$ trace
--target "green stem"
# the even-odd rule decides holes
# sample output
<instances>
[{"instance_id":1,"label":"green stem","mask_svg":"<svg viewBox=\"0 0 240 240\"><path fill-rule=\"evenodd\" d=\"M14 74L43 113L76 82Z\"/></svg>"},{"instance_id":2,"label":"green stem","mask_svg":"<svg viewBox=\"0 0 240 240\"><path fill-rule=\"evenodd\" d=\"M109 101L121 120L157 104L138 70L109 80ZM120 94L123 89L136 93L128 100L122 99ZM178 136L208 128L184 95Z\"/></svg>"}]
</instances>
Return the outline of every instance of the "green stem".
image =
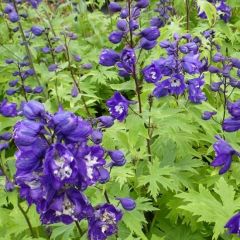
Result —
<instances>
[{"instance_id":1,"label":"green stem","mask_svg":"<svg viewBox=\"0 0 240 240\"><path fill-rule=\"evenodd\" d=\"M80 235L81 238L83 236L83 232L78 222L79 221L75 221L76 226Z\"/></svg>"},{"instance_id":2,"label":"green stem","mask_svg":"<svg viewBox=\"0 0 240 240\"><path fill-rule=\"evenodd\" d=\"M23 215L25 219L29 229L32 237L35 238L36 238L36 237L33 230L30 220L27 215L23 208L20 204L19 199L18 202L18 207Z\"/></svg>"}]
</instances>

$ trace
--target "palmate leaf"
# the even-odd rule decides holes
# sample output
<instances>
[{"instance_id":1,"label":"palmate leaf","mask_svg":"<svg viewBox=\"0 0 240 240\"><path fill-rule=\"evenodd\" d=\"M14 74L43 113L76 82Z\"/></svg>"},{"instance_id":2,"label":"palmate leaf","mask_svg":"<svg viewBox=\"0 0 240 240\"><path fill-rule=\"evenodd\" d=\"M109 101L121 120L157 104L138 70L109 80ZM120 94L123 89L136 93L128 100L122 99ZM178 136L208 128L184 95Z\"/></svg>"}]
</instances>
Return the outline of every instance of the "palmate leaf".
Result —
<instances>
[{"instance_id":1,"label":"palmate leaf","mask_svg":"<svg viewBox=\"0 0 240 240\"><path fill-rule=\"evenodd\" d=\"M148 164L149 174L149 175L142 176L138 179L139 181L139 186L143 186L147 185L148 191L152 197L156 200L160 190L160 186L161 186L165 189L176 190L179 188L179 183L178 183L172 178L170 177L175 173L175 169L176 168L167 166L160 168L159 165L159 161L156 159L154 159L153 162Z\"/></svg>"},{"instance_id":2,"label":"palmate leaf","mask_svg":"<svg viewBox=\"0 0 240 240\"><path fill-rule=\"evenodd\" d=\"M213 235L213 239L217 239L220 234L224 233L224 226L234 213L239 209L240 205L240 199L235 199L235 194L234 190L232 186L227 184L227 183L222 176L217 182L213 190L214 194L207 189L201 185L199 187L199 191L191 190L188 192L181 193L176 195L176 197L183 199L185 203L184 205L180 206L180 208L186 210L190 212L195 216L199 216L198 221L208 222L214 224ZM219 197L217 199L216 193Z\"/></svg>"}]
</instances>

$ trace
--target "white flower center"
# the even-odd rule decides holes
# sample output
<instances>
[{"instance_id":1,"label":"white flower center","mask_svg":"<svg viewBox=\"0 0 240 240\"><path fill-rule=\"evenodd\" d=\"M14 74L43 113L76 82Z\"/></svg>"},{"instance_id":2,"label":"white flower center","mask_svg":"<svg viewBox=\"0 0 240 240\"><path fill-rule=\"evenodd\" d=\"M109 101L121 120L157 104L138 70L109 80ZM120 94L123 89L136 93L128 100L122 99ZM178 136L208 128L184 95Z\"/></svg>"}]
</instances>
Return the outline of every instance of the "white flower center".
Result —
<instances>
[{"instance_id":1,"label":"white flower center","mask_svg":"<svg viewBox=\"0 0 240 240\"><path fill-rule=\"evenodd\" d=\"M87 175L91 180L93 177L93 170L94 170L93 168L96 163L97 165L97 160L99 159L95 156L92 156L90 152L89 154L85 156L86 165L87 169Z\"/></svg>"},{"instance_id":2,"label":"white flower center","mask_svg":"<svg viewBox=\"0 0 240 240\"><path fill-rule=\"evenodd\" d=\"M116 105L115 108L114 108L117 113L122 114L124 110L124 107L123 106L119 104L120 105Z\"/></svg>"},{"instance_id":3,"label":"white flower center","mask_svg":"<svg viewBox=\"0 0 240 240\"><path fill-rule=\"evenodd\" d=\"M180 87L181 86L181 82L177 79L175 78L171 80L171 87Z\"/></svg>"}]
</instances>

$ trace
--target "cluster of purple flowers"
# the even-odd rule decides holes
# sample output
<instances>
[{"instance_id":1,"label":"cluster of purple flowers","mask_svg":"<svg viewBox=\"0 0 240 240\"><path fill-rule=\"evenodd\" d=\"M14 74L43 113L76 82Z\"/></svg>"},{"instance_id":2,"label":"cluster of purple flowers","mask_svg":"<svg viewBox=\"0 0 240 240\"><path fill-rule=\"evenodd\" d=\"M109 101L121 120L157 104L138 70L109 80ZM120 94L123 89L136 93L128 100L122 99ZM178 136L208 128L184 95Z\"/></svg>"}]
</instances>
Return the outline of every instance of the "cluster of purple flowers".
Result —
<instances>
[{"instance_id":1,"label":"cluster of purple flowers","mask_svg":"<svg viewBox=\"0 0 240 240\"><path fill-rule=\"evenodd\" d=\"M158 12L158 16L152 18L150 22L150 25L156 27L160 28L166 25L167 21L169 20L170 16L174 11L172 6L170 4L171 1L169 0L159 0L161 1L157 2L157 6L154 10L157 14Z\"/></svg>"},{"instance_id":2,"label":"cluster of purple flowers","mask_svg":"<svg viewBox=\"0 0 240 240\"><path fill-rule=\"evenodd\" d=\"M218 12L220 17L224 22L228 22L230 20L231 16L231 7L228 5L226 0L206 0L211 3L215 6L215 7L217 11ZM205 12L199 10L198 13L199 17L204 19L208 17L207 16Z\"/></svg>"},{"instance_id":3,"label":"cluster of purple flowers","mask_svg":"<svg viewBox=\"0 0 240 240\"><path fill-rule=\"evenodd\" d=\"M30 204L35 204L41 219L42 223L47 224L61 222L67 224L84 219L87 219L89 223L89 239L98 240L103 240L117 231L117 224L122 217L122 211L108 202L94 207L85 195L84 190L98 183L103 184L110 180L110 169L115 166L122 166L126 161L124 154L119 150L108 151L101 146L103 136L102 132L104 128L112 126L114 119L109 116L103 116L90 121L85 120L72 113L65 111L61 109L53 115L45 111L44 107L40 102L33 101L24 104L22 108L22 113L25 119L17 123L14 128L13 138L18 150L16 153L16 167L17 169L15 177L16 184L20 187L20 196L25 199ZM131 210L135 208L135 203L132 199L126 198L117 198L126 210Z\"/></svg>"},{"instance_id":4,"label":"cluster of purple flowers","mask_svg":"<svg viewBox=\"0 0 240 240\"><path fill-rule=\"evenodd\" d=\"M6 94L10 96L15 94L18 93L25 93L23 94L29 93L38 94L42 93L43 89L43 87L41 86L37 86L33 88L31 86L27 85L26 84L26 80L31 77L35 75L35 71L30 67L30 63L27 61L18 62L12 59L6 59L5 61L7 65L12 64L16 64L17 70L12 73L13 76L18 78L13 80L9 81L9 87L10 87L6 92Z\"/></svg>"},{"instance_id":5,"label":"cluster of purple flowers","mask_svg":"<svg viewBox=\"0 0 240 240\"><path fill-rule=\"evenodd\" d=\"M166 50L168 56L155 60L149 65L144 68L142 72L144 77L145 81L149 83L153 83L156 87L153 92L153 95L158 98L163 97L169 95L176 95L174 96L182 95L187 88L189 95L189 100L194 103L200 103L206 100L206 96L202 90L202 86L204 85L204 77L203 72L207 70L207 66L208 62L205 58L200 59L200 55L199 51L200 41L198 38L194 38L189 34L180 36L175 33L173 42L166 40L160 43L160 46ZM186 81L185 78L185 74L194 75L199 73L199 77Z\"/></svg>"},{"instance_id":6,"label":"cluster of purple flowers","mask_svg":"<svg viewBox=\"0 0 240 240\"><path fill-rule=\"evenodd\" d=\"M4 13L8 15L8 19L12 22L14 23L19 21L20 19L20 17L26 18L27 16L27 14L23 13L19 13L16 7L15 6L25 3L25 2L29 4L34 8L37 8L38 6L42 1L43 0L25 0L27 1L21 0L10 0L8 4L6 6L4 10Z\"/></svg>"},{"instance_id":7,"label":"cluster of purple flowers","mask_svg":"<svg viewBox=\"0 0 240 240\"><path fill-rule=\"evenodd\" d=\"M127 3L127 7L123 8L117 3L111 2L109 6L110 11L114 13L116 12L120 12L119 19L117 22L117 30L112 32L109 36L109 41L115 44L117 44L125 40L125 46L121 53L118 53L113 50L109 49L105 49L101 52L99 63L104 66L112 66L116 65L119 69L119 76L123 77L127 77L131 75L135 74L135 70L137 59L135 51L135 47L139 46L138 47L142 49L149 50L156 46L157 42L157 38L161 35L158 27L154 26L149 27L142 30L139 29L139 18L142 10L146 8L149 4L148 0L135 1L135 2Z\"/></svg>"}]
</instances>

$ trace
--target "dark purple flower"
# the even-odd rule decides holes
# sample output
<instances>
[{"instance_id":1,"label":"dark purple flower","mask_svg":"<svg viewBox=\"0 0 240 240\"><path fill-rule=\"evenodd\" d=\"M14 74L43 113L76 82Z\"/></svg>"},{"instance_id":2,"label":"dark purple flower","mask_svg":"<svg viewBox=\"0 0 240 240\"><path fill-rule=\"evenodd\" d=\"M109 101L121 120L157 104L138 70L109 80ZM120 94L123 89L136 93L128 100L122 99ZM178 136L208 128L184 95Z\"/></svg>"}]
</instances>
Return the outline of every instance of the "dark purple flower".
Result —
<instances>
[{"instance_id":1,"label":"dark purple flower","mask_svg":"<svg viewBox=\"0 0 240 240\"><path fill-rule=\"evenodd\" d=\"M204 113L203 111L202 118L204 120L208 120L212 118L212 116L216 115L218 113L214 111L210 112L211 111L205 111Z\"/></svg>"},{"instance_id":2,"label":"dark purple flower","mask_svg":"<svg viewBox=\"0 0 240 240\"><path fill-rule=\"evenodd\" d=\"M226 222L225 228L228 228L229 232L229 234L238 234L240 237L240 213L235 214L227 223Z\"/></svg>"},{"instance_id":3,"label":"dark purple flower","mask_svg":"<svg viewBox=\"0 0 240 240\"><path fill-rule=\"evenodd\" d=\"M9 86L12 87L14 87L18 84L19 80L17 79L15 80L13 80L9 82Z\"/></svg>"},{"instance_id":4,"label":"dark purple flower","mask_svg":"<svg viewBox=\"0 0 240 240\"><path fill-rule=\"evenodd\" d=\"M33 93L38 93L38 94L43 92L43 90L44 90L42 86L38 86L33 89Z\"/></svg>"},{"instance_id":5,"label":"dark purple flower","mask_svg":"<svg viewBox=\"0 0 240 240\"><path fill-rule=\"evenodd\" d=\"M42 1L43 0L27 0L28 3L32 5L33 8L37 8L38 6Z\"/></svg>"},{"instance_id":6,"label":"dark purple flower","mask_svg":"<svg viewBox=\"0 0 240 240\"><path fill-rule=\"evenodd\" d=\"M129 198L117 198L115 199L119 200L122 206L125 210L130 211L134 209L135 209L136 205L136 203L133 199Z\"/></svg>"},{"instance_id":7,"label":"dark purple flower","mask_svg":"<svg viewBox=\"0 0 240 240\"><path fill-rule=\"evenodd\" d=\"M82 59L79 55L75 55L73 56L75 61L77 62L81 62L82 60Z\"/></svg>"},{"instance_id":8,"label":"dark purple flower","mask_svg":"<svg viewBox=\"0 0 240 240\"><path fill-rule=\"evenodd\" d=\"M156 88L153 91L153 96L155 96L157 98L163 97L169 95L169 81L167 80L163 80L165 81L162 81L156 84Z\"/></svg>"},{"instance_id":9,"label":"dark purple flower","mask_svg":"<svg viewBox=\"0 0 240 240\"><path fill-rule=\"evenodd\" d=\"M184 76L179 74L176 74L174 75L170 78L168 79L169 83L169 88L170 94L175 95L179 95L183 94L186 88L186 85L184 81Z\"/></svg>"},{"instance_id":10,"label":"dark purple flower","mask_svg":"<svg viewBox=\"0 0 240 240\"><path fill-rule=\"evenodd\" d=\"M125 156L124 156L123 152L119 150L114 150L116 151L109 151L108 153L110 157L112 160L114 166L123 166L126 162Z\"/></svg>"},{"instance_id":11,"label":"dark purple flower","mask_svg":"<svg viewBox=\"0 0 240 240\"><path fill-rule=\"evenodd\" d=\"M124 35L124 32L120 31L113 31L109 36L109 41L115 44L116 44L120 43Z\"/></svg>"},{"instance_id":12,"label":"dark purple flower","mask_svg":"<svg viewBox=\"0 0 240 240\"><path fill-rule=\"evenodd\" d=\"M130 48L126 48L122 50L120 58L122 66L126 71L130 73L133 72L133 69L136 62L136 56L134 50Z\"/></svg>"},{"instance_id":13,"label":"dark purple flower","mask_svg":"<svg viewBox=\"0 0 240 240\"><path fill-rule=\"evenodd\" d=\"M23 114L27 119L31 120L35 120L44 116L45 112L44 106L39 102L34 100L31 100L23 105L23 109L22 110Z\"/></svg>"},{"instance_id":14,"label":"dark purple flower","mask_svg":"<svg viewBox=\"0 0 240 240\"><path fill-rule=\"evenodd\" d=\"M103 184L109 181L110 177L109 171L106 169L102 167L99 167L98 169L100 177L99 175L99 183Z\"/></svg>"},{"instance_id":15,"label":"dark purple flower","mask_svg":"<svg viewBox=\"0 0 240 240\"><path fill-rule=\"evenodd\" d=\"M14 6L11 4L7 4L4 9L4 13L9 14L13 11L15 11Z\"/></svg>"},{"instance_id":16,"label":"dark purple flower","mask_svg":"<svg viewBox=\"0 0 240 240\"><path fill-rule=\"evenodd\" d=\"M27 93L31 93L32 92L32 88L29 86L24 86L24 91Z\"/></svg>"},{"instance_id":17,"label":"dark purple flower","mask_svg":"<svg viewBox=\"0 0 240 240\"><path fill-rule=\"evenodd\" d=\"M117 27L119 30L124 32L128 30L128 24L126 20L124 19L119 19L117 23Z\"/></svg>"},{"instance_id":18,"label":"dark purple flower","mask_svg":"<svg viewBox=\"0 0 240 240\"><path fill-rule=\"evenodd\" d=\"M160 28L164 26L164 22L161 18L155 17L153 17L150 22L150 25L154 27Z\"/></svg>"},{"instance_id":19,"label":"dark purple flower","mask_svg":"<svg viewBox=\"0 0 240 240\"><path fill-rule=\"evenodd\" d=\"M76 97L78 96L79 92L79 91L75 83L74 82L71 92L71 96L75 98Z\"/></svg>"},{"instance_id":20,"label":"dark purple flower","mask_svg":"<svg viewBox=\"0 0 240 240\"><path fill-rule=\"evenodd\" d=\"M92 69L92 67L93 67L91 63L86 63L82 65L82 68L88 70Z\"/></svg>"},{"instance_id":21,"label":"dark purple flower","mask_svg":"<svg viewBox=\"0 0 240 240\"><path fill-rule=\"evenodd\" d=\"M232 58L231 61L233 66L239 69L240 69L240 59L234 58Z\"/></svg>"},{"instance_id":22,"label":"dark purple flower","mask_svg":"<svg viewBox=\"0 0 240 240\"><path fill-rule=\"evenodd\" d=\"M232 103L230 102L229 101L227 105L228 111L232 116L236 118L240 118L240 99L237 101Z\"/></svg>"},{"instance_id":23,"label":"dark purple flower","mask_svg":"<svg viewBox=\"0 0 240 240\"><path fill-rule=\"evenodd\" d=\"M77 174L77 168L74 156L73 155L67 148L67 147L61 144L56 144L54 145L53 145L47 150L44 163L44 173L51 183L54 189L59 189L65 184L69 183L73 183L76 178Z\"/></svg>"},{"instance_id":24,"label":"dark purple flower","mask_svg":"<svg viewBox=\"0 0 240 240\"><path fill-rule=\"evenodd\" d=\"M127 8L123 8L121 11L120 16L120 18L125 19L129 16L129 12Z\"/></svg>"},{"instance_id":25,"label":"dark purple flower","mask_svg":"<svg viewBox=\"0 0 240 240\"><path fill-rule=\"evenodd\" d=\"M138 8L146 8L149 4L149 0L137 0L137 2L135 6Z\"/></svg>"},{"instance_id":26,"label":"dark purple flower","mask_svg":"<svg viewBox=\"0 0 240 240\"><path fill-rule=\"evenodd\" d=\"M58 65L56 64L51 64L48 68L49 73L50 72L53 72L57 70L58 69Z\"/></svg>"},{"instance_id":27,"label":"dark purple flower","mask_svg":"<svg viewBox=\"0 0 240 240\"><path fill-rule=\"evenodd\" d=\"M223 20L224 20L225 23L229 21L231 17L231 7L229 5L228 6L224 0L220 0L216 5L217 12L218 10L220 14L220 18Z\"/></svg>"},{"instance_id":28,"label":"dark purple flower","mask_svg":"<svg viewBox=\"0 0 240 240\"><path fill-rule=\"evenodd\" d=\"M78 157L84 160L80 162L78 166L81 174L85 182L89 185L95 184L99 179L100 178L100 174L98 168L104 166L106 162L105 158L104 160L105 151L101 146L97 145L89 147L86 146L85 149L80 152L79 153Z\"/></svg>"},{"instance_id":29,"label":"dark purple flower","mask_svg":"<svg viewBox=\"0 0 240 240\"><path fill-rule=\"evenodd\" d=\"M141 38L140 42L140 46L141 48L146 50L150 50L156 46L157 45L157 41L156 40L154 41L150 41L144 38Z\"/></svg>"},{"instance_id":30,"label":"dark purple flower","mask_svg":"<svg viewBox=\"0 0 240 240\"><path fill-rule=\"evenodd\" d=\"M41 36L43 33L45 29L43 27L39 26L34 26L31 28L31 32L36 36Z\"/></svg>"},{"instance_id":31,"label":"dark purple flower","mask_svg":"<svg viewBox=\"0 0 240 240\"><path fill-rule=\"evenodd\" d=\"M92 135L91 133L91 138L94 143L96 144L100 144L102 142L102 138L103 136L102 131L98 130L93 130Z\"/></svg>"},{"instance_id":32,"label":"dark purple flower","mask_svg":"<svg viewBox=\"0 0 240 240\"><path fill-rule=\"evenodd\" d=\"M132 103L129 101L118 92L115 92L112 98L108 99L106 103L109 109L109 111L112 117L120 121L121 123L127 117L128 111L128 106Z\"/></svg>"},{"instance_id":33,"label":"dark purple flower","mask_svg":"<svg viewBox=\"0 0 240 240\"><path fill-rule=\"evenodd\" d=\"M99 123L99 127L109 128L110 127L114 124L114 118L110 116L102 116L96 119L98 120L100 124Z\"/></svg>"},{"instance_id":34,"label":"dark purple flower","mask_svg":"<svg viewBox=\"0 0 240 240\"><path fill-rule=\"evenodd\" d=\"M160 36L160 32L158 28L156 27L150 27L145 29L141 32L141 36L145 38L150 41L154 41L155 40Z\"/></svg>"},{"instance_id":35,"label":"dark purple flower","mask_svg":"<svg viewBox=\"0 0 240 240\"><path fill-rule=\"evenodd\" d=\"M8 16L10 21L13 23L20 21L19 20L19 16L15 11L15 10L11 12L10 12Z\"/></svg>"},{"instance_id":36,"label":"dark purple flower","mask_svg":"<svg viewBox=\"0 0 240 240\"><path fill-rule=\"evenodd\" d=\"M116 12L120 12L122 8L118 3L114 2L110 2L109 6L108 6L110 11L114 13Z\"/></svg>"},{"instance_id":37,"label":"dark purple flower","mask_svg":"<svg viewBox=\"0 0 240 240\"><path fill-rule=\"evenodd\" d=\"M225 119L223 123L223 127L222 125L224 131L229 132L234 132L239 130L240 128L240 118L227 118L229 119Z\"/></svg>"},{"instance_id":38,"label":"dark purple flower","mask_svg":"<svg viewBox=\"0 0 240 240\"><path fill-rule=\"evenodd\" d=\"M6 143L0 143L0 152L4 150L9 148L9 144L5 142Z\"/></svg>"},{"instance_id":39,"label":"dark purple flower","mask_svg":"<svg viewBox=\"0 0 240 240\"><path fill-rule=\"evenodd\" d=\"M0 104L0 114L1 114L6 117L16 117L18 114L17 107L16 103L14 103L8 102L5 98Z\"/></svg>"},{"instance_id":40,"label":"dark purple flower","mask_svg":"<svg viewBox=\"0 0 240 240\"><path fill-rule=\"evenodd\" d=\"M158 65L156 60L155 62L154 62L150 65L144 68L142 71L145 81L149 83L155 83L161 79L162 77L161 71L159 66Z\"/></svg>"},{"instance_id":41,"label":"dark purple flower","mask_svg":"<svg viewBox=\"0 0 240 240\"><path fill-rule=\"evenodd\" d=\"M14 63L14 60L12 59L6 59L5 62L6 64L10 64Z\"/></svg>"},{"instance_id":42,"label":"dark purple flower","mask_svg":"<svg viewBox=\"0 0 240 240\"><path fill-rule=\"evenodd\" d=\"M56 193L50 202L48 203L47 210L41 214L41 220L43 224L48 224L53 223L62 222L65 224L70 224L75 221L79 221L92 215L93 209L85 195L76 189L72 188L68 189L63 192Z\"/></svg>"},{"instance_id":43,"label":"dark purple flower","mask_svg":"<svg viewBox=\"0 0 240 240\"><path fill-rule=\"evenodd\" d=\"M215 73L219 73L220 71L220 69L214 66L210 66L208 70L210 71L208 72Z\"/></svg>"},{"instance_id":44,"label":"dark purple flower","mask_svg":"<svg viewBox=\"0 0 240 240\"><path fill-rule=\"evenodd\" d=\"M44 47L41 49L43 53L50 53L51 51L51 49L50 48L46 46L47 47Z\"/></svg>"},{"instance_id":45,"label":"dark purple flower","mask_svg":"<svg viewBox=\"0 0 240 240\"><path fill-rule=\"evenodd\" d=\"M3 140L8 141L12 138L12 134L9 132L5 132L7 133L0 134L0 140Z\"/></svg>"},{"instance_id":46,"label":"dark purple flower","mask_svg":"<svg viewBox=\"0 0 240 240\"><path fill-rule=\"evenodd\" d=\"M185 55L182 59L182 66L184 70L185 71L190 74L194 74L199 72L199 68L201 67L201 62L199 60L199 54L187 54L189 55Z\"/></svg>"},{"instance_id":47,"label":"dark purple flower","mask_svg":"<svg viewBox=\"0 0 240 240\"><path fill-rule=\"evenodd\" d=\"M65 50L65 46L64 45L60 45L58 46L53 50L57 53L59 53L64 51Z\"/></svg>"},{"instance_id":48,"label":"dark purple flower","mask_svg":"<svg viewBox=\"0 0 240 240\"><path fill-rule=\"evenodd\" d=\"M222 167L219 172L219 174L223 174L228 171L231 165L233 156L235 155L239 156L240 154L229 145L229 143L228 143L220 137L218 136L216 136L217 141L213 146L213 147L215 151L215 159L212 161L211 166L216 167L222 166Z\"/></svg>"},{"instance_id":49,"label":"dark purple flower","mask_svg":"<svg viewBox=\"0 0 240 240\"><path fill-rule=\"evenodd\" d=\"M10 96L14 95L17 91L17 89L7 89L6 92L6 94Z\"/></svg>"},{"instance_id":50,"label":"dark purple flower","mask_svg":"<svg viewBox=\"0 0 240 240\"><path fill-rule=\"evenodd\" d=\"M13 182L12 182L8 180L6 180L5 186L5 190L8 192L12 192L14 190L14 186Z\"/></svg>"},{"instance_id":51,"label":"dark purple flower","mask_svg":"<svg viewBox=\"0 0 240 240\"><path fill-rule=\"evenodd\" d=\"M93 215L89 220L88 238L92 240L103 240L107 239L107 237L112 235L117 232L118 228L117 227L117 223L121 220L122 216L122 212L121 211L110 204L106 204L99 206L95 211Z\"/></svg>"},{"instance_id":52,"label":"dark purple flower","mask_svg":"<svg viewBox=\"0 0 240 240\"><path fill-rule=\"evenodd\" d=\"M199 104L206 100L206 98L205 94L201 89L205 82L204 81L204 76L200 76L199 78L195 78L191 80L188 81L189 100L194 103Z\"/></svg>"},{"instance_id":53,"label":"dark purple flower","mask_svg":"<svg viewBox=\"0 0 240 240\"><path fill-rule=\"evenodd\" d=\"M216 92L219 91L222 84L222 82L213 82L210 87L212 91Z\"/></svg>"},{"instance_id":54,"label":"dark purple flower","mask_svg":"<svg viewBox=\"0 0 240 240\"><path fill-rule=\"evenodd\" d=\"M120 55L114 51L110 49L103 49L100 56L99 63L104 66L113 66L117 63L116 62L120 60Z\"/></svg>"}]
</instances>

